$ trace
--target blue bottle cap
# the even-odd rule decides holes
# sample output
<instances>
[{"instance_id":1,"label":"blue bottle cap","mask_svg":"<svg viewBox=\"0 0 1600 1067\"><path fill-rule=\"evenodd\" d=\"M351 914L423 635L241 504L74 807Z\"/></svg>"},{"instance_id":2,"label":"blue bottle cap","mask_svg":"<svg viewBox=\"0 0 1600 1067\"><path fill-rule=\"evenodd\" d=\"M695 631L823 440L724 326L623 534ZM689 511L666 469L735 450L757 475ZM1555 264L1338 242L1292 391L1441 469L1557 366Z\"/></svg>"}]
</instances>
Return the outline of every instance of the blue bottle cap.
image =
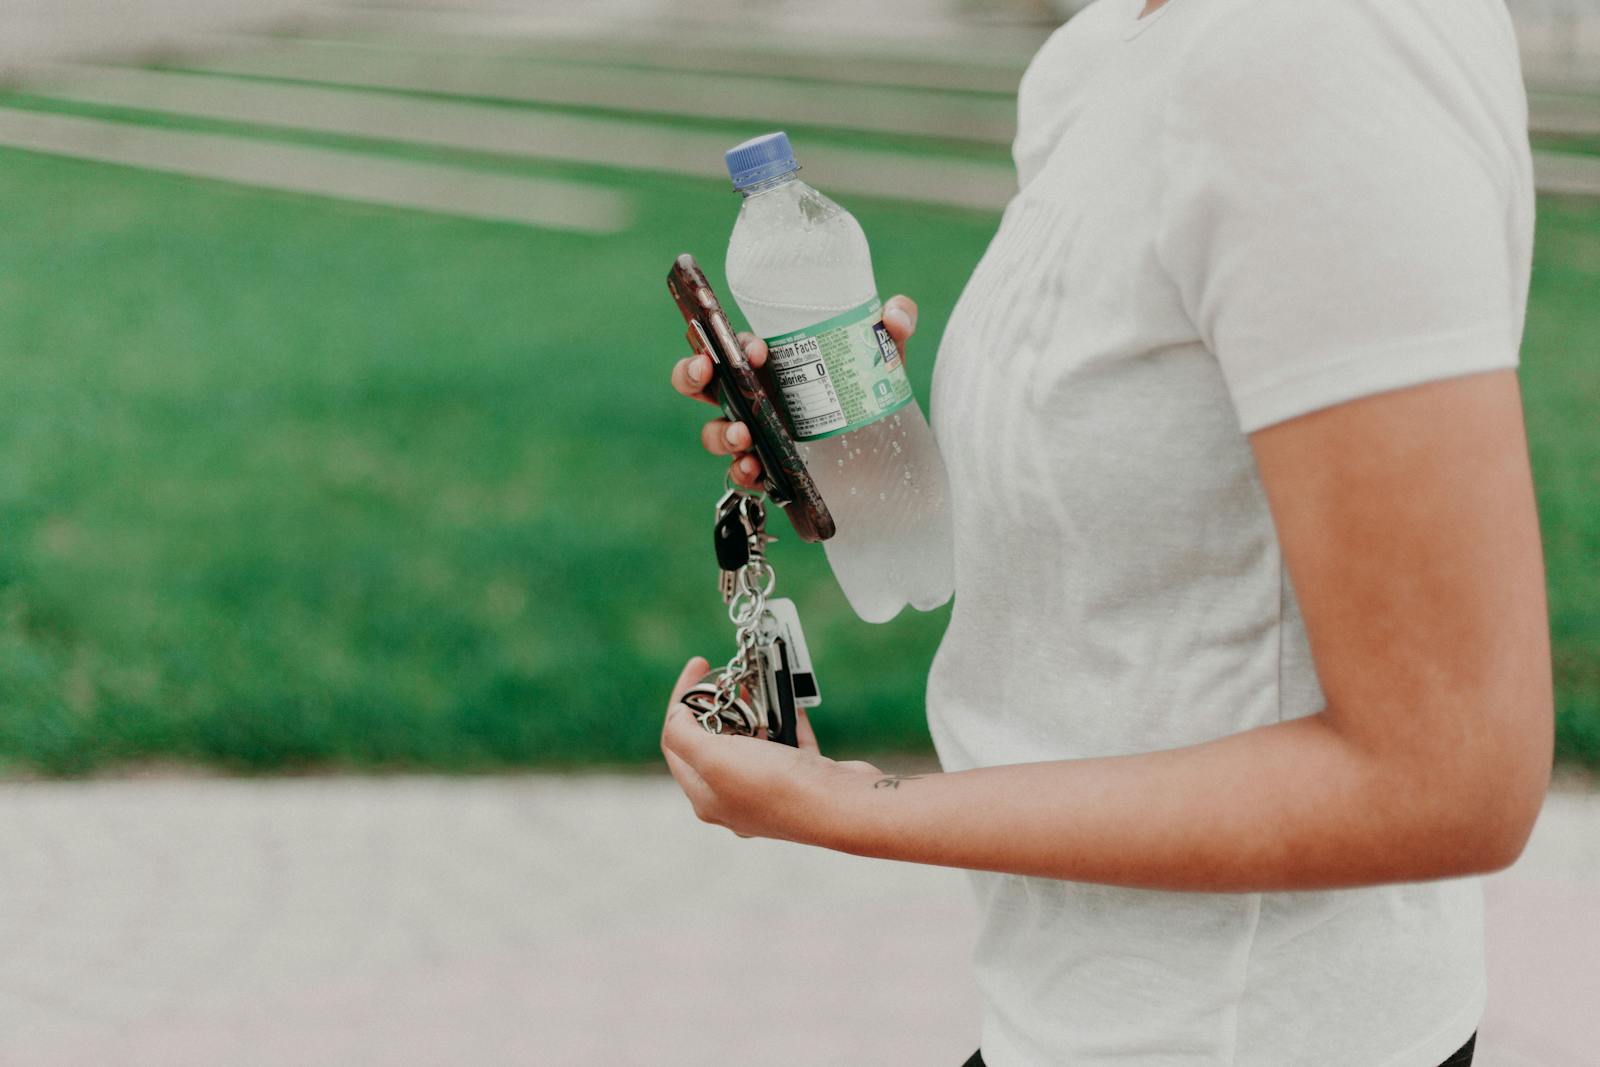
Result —
<instances>
[{"instance_id":1,"label":"blue bottle cap","mask_svg":"<svg viewBox=\"0 0 1600 1067\"><path fill-rule=\"evenodd\" d=\"M786 133L779 131L749 139L725 152L725 162L735 188L741 189L800 169Z\"/></svg>"}]
</instances>

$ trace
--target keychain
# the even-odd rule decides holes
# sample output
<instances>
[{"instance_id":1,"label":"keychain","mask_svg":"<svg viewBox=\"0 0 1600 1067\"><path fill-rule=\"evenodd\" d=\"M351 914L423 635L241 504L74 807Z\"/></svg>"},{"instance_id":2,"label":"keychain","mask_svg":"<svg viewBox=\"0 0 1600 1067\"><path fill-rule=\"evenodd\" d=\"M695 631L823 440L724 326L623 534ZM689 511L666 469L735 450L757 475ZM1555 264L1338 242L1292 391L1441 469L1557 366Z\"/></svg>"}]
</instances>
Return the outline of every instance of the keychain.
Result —
<instances>
[{"instance_id":1,"label":"keychain","mask_svg":"<svg viewBox=\"0 0 1600 1067\"><path fill-rule=\"evenodd\" d=\"M713 733L729 732L797 746L797 708L819 705L820 694L794 603L786 598L772 598L777 578L764 550L775 538L765 532L767 508L760 495L730 486L715 506L713 542L719 568L719 589L736 630L736 652L725 667L710 672L684 694L683 700L703 728Z\"/></svg>"}]
</instances>

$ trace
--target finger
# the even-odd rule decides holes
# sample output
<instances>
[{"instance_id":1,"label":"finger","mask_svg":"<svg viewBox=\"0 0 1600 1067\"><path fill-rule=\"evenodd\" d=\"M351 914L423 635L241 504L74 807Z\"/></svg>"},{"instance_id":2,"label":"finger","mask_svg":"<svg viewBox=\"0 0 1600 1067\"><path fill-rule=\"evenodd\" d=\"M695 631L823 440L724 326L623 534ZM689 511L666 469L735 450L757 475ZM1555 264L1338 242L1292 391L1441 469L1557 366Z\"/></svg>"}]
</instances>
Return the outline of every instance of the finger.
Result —
<instances>
[{"instance_id":1,"label":"finger","mask_svg":"<svg viewBox=\"0 0 1600 1067\"><path fill-rule=\"evenodd\" d=\"M796 732L799 750L820 754L820 748L806 712L804 708L796 707Z\"/></svg>"},{"instance_id":2,"label":"finger","mask_svg":"<svg viewBox=\"0 0 1600 1067\"><path fill-rule=\"evenodd\" d=\"M702 354L695 354L679 360L674 366L671 376L671 383L674 389L684 395L717 406L717 400L705 391L712 376L712 371L710 359Z\"/></svg>"},{"instance_id":3,"label":"finger","mask_svg":"<svg viewBox=\"0 0 1600 1067\"><path fill-rule=\"evenodd\" d=\"M683 694L702 677L709 668L709 663L702 657L696 656L687 661L674 685L667 707L667 711L663 724L663 733L662 742L664 748L667 723L672 719L674 712L680 709L687 713L687 709L682 703Z\"/></svg>"},{"instance_id":4,"label":"finger","mask_svg":"<svg viewBox=\"0 0 1600 1067\"><path fill-rule=\"evenodd\" d=\"M664 753L671 773L698 814L709 809L715 798L714 794L693 767L676 754L669 750Z\"/></svg>"},{"instance_id":5,"label":"finger","mask_svg":"<svg viewBox=\"0 0 1600 1067\"><path fill-rule=\"evenodd\" d=\"M752 445L750 432L743 422L731 422L726 419L711 419L702 427L701 436L702 444L705 449L715 455L732 455L749 449Z\"/></svg>"},{"instance_id":6,"label":"finger","mask_svg":"<svg viewBox=\"0 0 1600 1067\"><path fill-rule=\"evenodd\" d=\"M768 350L765 341L748 332L740 332L738 336L738 340L749 362L755 367L762 367L767 359Z\"/></svg>"},{"instance_id":7,"label":"finger","mask_svg":"<svg viewBox=\"0 0 1600 1067\"><path fill-rule=\"evenodd\" d=\"M745 454L735 459L731 467L731 476L735 484L747 489L760 489L762 477L760 461L752 454Z\"/></svg>"},{"instance_id":8,"label":"finger","mask_svg":"<svg viewBox=\"0 0 1600 1067\"><path fill-rule=\"evenodd\" d=\"M896 341L904 355L907 341L915 333L918 310L915 300L903 295L892 296L884 306L884 323L892 338Z\"/></svg>"},{"instance_id":9,"label":"finger","mask_svg":"<svg viewBox=\"0 0 1600 1067\"><path fill-rule=\"evenodd\" d=\"M664 726L662 738L663 752L679 758L691 768L702 782L715 793L727 772L751 758L741 745L766 746L767 742L729 732L714 734L704 728L687 705L677 704L669 710Z\"/></svg>"},{"instance_id":10,"label":"finger","mask_svg":"<svg viewBox=\"0 0 1600 1067\"><path fill-rule=\"evenodd\" d=\"M669 710L674 706L681 703L683 694L703 676L709 668L709 663L704 657L694 656L689 659L681 670L680 675L675 683L669 703Z\"/></svg>"},{"instance_id":11,"label":"finger","mask_svg":"<svg viewBox=\"0 0 1600 1067\"><path fill-rule=\"evenodd\" d=\"M663 726L661 743L664 754L677 757L695 769L698 777L704 777L699 768L706 755L706 744L717 740L700 725L692 711L683 703L674 703L668 710Z\"/></svg>"}]
</instances>

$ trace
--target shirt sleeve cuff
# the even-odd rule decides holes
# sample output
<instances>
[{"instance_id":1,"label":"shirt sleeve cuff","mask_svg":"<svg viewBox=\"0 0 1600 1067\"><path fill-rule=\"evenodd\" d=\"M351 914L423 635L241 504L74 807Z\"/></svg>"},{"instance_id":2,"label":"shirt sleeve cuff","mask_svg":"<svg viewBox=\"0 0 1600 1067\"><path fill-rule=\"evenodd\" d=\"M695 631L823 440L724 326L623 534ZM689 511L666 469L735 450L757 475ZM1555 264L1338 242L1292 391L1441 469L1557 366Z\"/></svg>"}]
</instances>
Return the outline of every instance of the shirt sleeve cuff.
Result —
<instances>
[{"instance_id":1,"label":"shirt sleeve cuff","mask_svg":"<svg viewBox=\"0 0 1600 1067\"><path fill-rule=\"evenodd\" d=\"M1518 347L1507 323L1485 324L1455 333L1403 343L1371 347L1317 365L1314 369L1275 381L1260 382L1246 387L1230 386L1240 427L1247 434L1288 419L1359 398L1428 382L1518 366Z\"/></svg>"}]
</instances>

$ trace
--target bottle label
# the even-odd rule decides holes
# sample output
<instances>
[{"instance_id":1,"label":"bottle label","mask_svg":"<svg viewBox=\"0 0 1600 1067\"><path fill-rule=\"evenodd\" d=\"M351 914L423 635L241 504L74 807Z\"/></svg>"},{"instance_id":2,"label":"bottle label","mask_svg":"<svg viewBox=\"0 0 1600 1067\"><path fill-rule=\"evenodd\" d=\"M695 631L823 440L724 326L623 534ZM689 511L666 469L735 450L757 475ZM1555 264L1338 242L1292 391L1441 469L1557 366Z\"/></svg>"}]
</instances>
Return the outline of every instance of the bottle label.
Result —
<instances>
[{"instance_id":1,"label":"bottle label","mask_svg":"<svg viewBox=\"0 0 1600 1067\"><path fill-rule=\"evenodd\" d=\"M875 297L856 308L806 328L766 339L770 363L792 431L797 440L814 440L854 431L909 403L914 397L897 346L882 323L881 302Z\"/></svg>"}]
</instances>

